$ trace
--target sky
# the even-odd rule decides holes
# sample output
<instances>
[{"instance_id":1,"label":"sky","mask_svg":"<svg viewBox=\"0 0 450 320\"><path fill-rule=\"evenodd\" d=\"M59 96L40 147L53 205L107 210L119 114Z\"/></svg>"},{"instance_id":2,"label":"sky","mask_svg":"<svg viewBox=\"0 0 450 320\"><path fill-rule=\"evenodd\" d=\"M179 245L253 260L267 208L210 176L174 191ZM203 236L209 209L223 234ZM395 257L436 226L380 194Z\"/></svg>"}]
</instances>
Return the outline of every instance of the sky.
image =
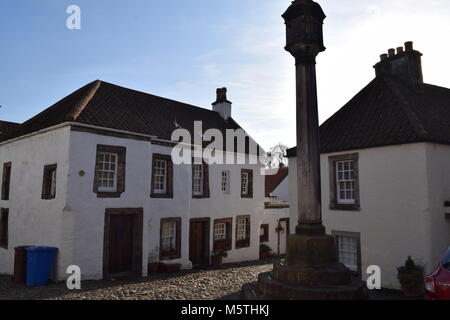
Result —
<instances>
[{"instance_id":1,"label":"sky","mask_svg":"<svg viewBox=\"0 0 450 320\"><path fill-rule=\"evenodd\" d=\"M143 0L0 0L0 120L23 122L84 85L97 79L210 109L218 87L228 87L228 99L233 102L232 116L265 150L280 142L290 147L295 146L295 72L294 59L285 50L285 26L281 16L292 0L173 0L169 1ZM321 123L338 110L375 77L373 65L378 62L380 54L414 40L414 47L423 53L423 69L425 82L450 88L450 37L450 0L338 0L319 0L327 16L324 26L324 41L327 48L317 59L317 73L319 104L319 117ZM67 9L71 5L78 5L81 10L81 30L69 30L66 25Z\"/></svg>"}]
</instances>

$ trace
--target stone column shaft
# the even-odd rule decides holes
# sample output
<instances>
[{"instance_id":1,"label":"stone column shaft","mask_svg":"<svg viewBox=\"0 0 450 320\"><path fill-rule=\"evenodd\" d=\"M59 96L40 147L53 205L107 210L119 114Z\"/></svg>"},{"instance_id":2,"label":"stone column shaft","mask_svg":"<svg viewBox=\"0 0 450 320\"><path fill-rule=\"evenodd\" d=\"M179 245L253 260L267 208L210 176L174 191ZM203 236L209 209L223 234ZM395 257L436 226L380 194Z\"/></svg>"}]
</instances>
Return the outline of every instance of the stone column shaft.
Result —
<instances>
[{"instance_id":1,"label":"stone column shaft","mask_svg":"<svg viewBox=\"0 0 450 320\"><path fill-rule=\"evenodd\" d=\"M314 234L321 235L325 233L324 227L322 225L321 198L320 147L317 92L316 79L315 58L310 59L296 58L296 88L297 110L297 182L298 204L298 224L296 228L296 234Z\"/></svg>"}]
</instances>

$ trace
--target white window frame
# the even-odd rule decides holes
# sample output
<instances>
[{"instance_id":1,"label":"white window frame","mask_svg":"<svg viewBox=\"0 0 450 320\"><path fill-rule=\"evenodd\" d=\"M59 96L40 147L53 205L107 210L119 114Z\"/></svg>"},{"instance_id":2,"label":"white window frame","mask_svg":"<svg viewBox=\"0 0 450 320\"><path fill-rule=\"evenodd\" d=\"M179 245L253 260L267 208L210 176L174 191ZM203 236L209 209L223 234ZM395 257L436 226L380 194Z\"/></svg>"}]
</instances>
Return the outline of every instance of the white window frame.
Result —
<instances>
[{"instance_id":1,"label":"white window frame","mask_svg":"<svg viewBox=\"0 0 450 320\"><path fill-rule=\"evenodd\" d=\"M356 204L355 193L354 160L340 160L335 162L336 178L336 200L338 204ZM344 198L341 197L341 192L345 193L344 194ZM342 164L342 169L339 169L340 164ZM350 193L350 197L347 197L347 193ZM341 188L343 184L344 188ZM346 164L348 166L346 169Z\"/></svg>"},{"instance_id":2,"label":"white window frame","mask_svg":"<svg viewBox=\"0 0 450 320\"><path fill-rule=\"evenodd\" d=\"M214 239L215 241L222 240L226 240L227 236L227 224L224 222L214 223Z\"/></svg>"},{"instance_id":3,"label":"white window frame","mask_svg":"<svg viewBox=\"0 0 450 320\"><path fill-rule=\"evenodd\" d=\"M226 170L225 170L221 172L221 189L222 193L227 194L231 193L230 192L230 171Z\"/></svg>"},{"instance_id":4,"label":"white window frame","mask_svg":"<svg viewBox=\"0 0 450 320\"><path fill-rule=\"evenodd\" d=\"M359 256L358 247L358 243L359 239L357 237L342 235L337 235L338 241L339 261L352 271L359 272L358 262ZM354 242L349 247L349 241ZM349 257L353 257L351 258L355 261L349 261Z\"/></svg>"},{"instance_id":5,"label":"white window frame","mask_svg":"<svg viewBox=\"0 0 450 320\"><path fill-rule=\"evenodd\" d=\"M52 169L51 176L50 194L50 197L55 198L56 194L56 179L57 169L56 167Z\"/></svg>"},{"instance_id":6,"label":"white window frame","mask_svg":"<svg viewBox=\"0 0 450 320\"><path fill-rule=\"evenodd\" d=\"M153 169L152 167L154 180L153 183L153 192L156 194L164 194L167 192L168 170L168 160L156 159L153 162Z\"/></svg>"},{"instance_id":7,"label":"white window frame","mask_svg":"<svg viewBox=\"0 0 450 320\"><path fill-rule=\"evenodd\" d=\"M196 196L202 196L204 191L203 188L204 188L203 183L203 164L193 164L193 173L192 171L193 177L192 176L193 182L193 194Z\"/></svg>"},{"instance_id":8,"label":"white window frame","mask_svg":"<svg viewBox=\"0 0 450 320\"><path fill-rule=\"evenodd\" d=\"M245 171L243 171L241 177L241 194L247 196L249 193L249 173Z\"/></svg>"},{"instance_id":9,"label":"white window frame","mask_svg":"<svg viewBox=\"0 0 450 320\"><path fill-rule=\"evenodd\" d=\"M118 153L104 152L99 152L99 166L97 174L98 176L98 185L99 183L98 190L100 192L117 192L118 170L118 161L119 155ZM106 178L101 175L105 173L105 174L113 174L113 187L107 186L103 186L103 181L111 181L111 178ZM106 156L115 156L115 162L108 161L107 163L105 160ZM114 170L108 169L104 169L106 164L110 166L114 163Z\"/></svg>"},{"instance_id":10,"label":"white window frame","mask_svg":"<svg viewBox=\"0 0 450 320\"><path fill-rule=\"evenodd\" d=\"M177 222L175 221L164 221L162 222L161 243L161 249L163 252L174 251L177 249Z\"/></svg>"},{"instance_id":11,"label":"white window frame","mask_svg":"<svg viewBox=\"0 0 450 320\"><path fill-rule=\"evenodd\" d=\"M239 241L246 240L247 238L247 219L245 218L238 218L236 228L237 228L236 237L237 239L235 240Z\"/></svg>"}]
</instances>

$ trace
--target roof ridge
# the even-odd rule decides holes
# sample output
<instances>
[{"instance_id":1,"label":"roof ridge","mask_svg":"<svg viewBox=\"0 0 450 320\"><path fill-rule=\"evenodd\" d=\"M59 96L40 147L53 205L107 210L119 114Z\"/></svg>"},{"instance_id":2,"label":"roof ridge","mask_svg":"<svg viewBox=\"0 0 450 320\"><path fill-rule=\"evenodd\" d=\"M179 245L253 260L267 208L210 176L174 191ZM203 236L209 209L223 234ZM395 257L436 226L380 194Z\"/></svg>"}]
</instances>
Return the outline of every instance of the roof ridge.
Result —
<instances>
[{"instance_id":1,"label":"roof ridge","mask_svg":"<svg viewBox=\"0 0 450 320\"><path fill-rule=\"evenodd\" d=\"M69 121L75 121L79 116L84 109L89 103L92 99L98 90L102 82L101 80L97 80L91 83L93 85L80 100L79 103L74 106L70 113L66 116L66 120Z\"/></svg>"},{"instance_id":2,"label":"roof ridge","mask_svg":"<svg viewBox=\"0 0 450 320\"><path fill-rule=\"evenodd\" d=\"M185 102L179 101L169 98L143 91L134 89L120 85L105 81L100 81L104 84L120 88L131 91L137 93L146 95L154 97L172 102L175 102L190 107L202 110L202 111L206 111L210 113L214 113L218 114L217 112L207 108L195 105Z\"/></svg>"},{"instance_id":3,"label":"roof ridge","mask_svg":"<svg viewBox=\"0 0 450 320\"><path fill-rule=\"evenodd\" d=\"M394 98L398 98L397 99L406 115L408 120L412 126L414 130L419 137L424 138L428 136L428 133L416 114L411 107L411 104L414 104L414 100L409 100L405 97L400 88L401 84L389 77L382 77L387 86L390 91L394 94Z\"/></svg>"},{"instance_id":4,"label":"roof ridge","mask_svg":"<svg viewBox=\"0 0 450 320\"><path fill-rule=\"evenodd\" d=\"M0 120L0 123L8 124L17 125L21 125L21 123L13 122L12 121Z\"/></svg>"}]
</instances>

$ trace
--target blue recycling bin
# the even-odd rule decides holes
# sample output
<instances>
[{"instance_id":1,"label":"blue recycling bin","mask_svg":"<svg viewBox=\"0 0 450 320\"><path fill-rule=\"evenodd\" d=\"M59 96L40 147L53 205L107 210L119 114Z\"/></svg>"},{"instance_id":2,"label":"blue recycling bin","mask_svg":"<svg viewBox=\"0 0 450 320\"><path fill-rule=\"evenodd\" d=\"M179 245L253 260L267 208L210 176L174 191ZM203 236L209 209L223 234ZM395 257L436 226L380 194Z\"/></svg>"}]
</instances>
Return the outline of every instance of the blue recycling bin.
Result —
<instances>
[{"instance_id":1,"label":"blue recycling bin","mask_svg":"<svg viewBox=\"0 0 450 320\"><path fill-rule=\"evenodd\" d=\"M27 269L26 284L29 286L43 286L47 284L51 277L55 258L58 248L48 247L44 247L30 247L25 249L27 252Z\"/></svg>"}]
</instances>

